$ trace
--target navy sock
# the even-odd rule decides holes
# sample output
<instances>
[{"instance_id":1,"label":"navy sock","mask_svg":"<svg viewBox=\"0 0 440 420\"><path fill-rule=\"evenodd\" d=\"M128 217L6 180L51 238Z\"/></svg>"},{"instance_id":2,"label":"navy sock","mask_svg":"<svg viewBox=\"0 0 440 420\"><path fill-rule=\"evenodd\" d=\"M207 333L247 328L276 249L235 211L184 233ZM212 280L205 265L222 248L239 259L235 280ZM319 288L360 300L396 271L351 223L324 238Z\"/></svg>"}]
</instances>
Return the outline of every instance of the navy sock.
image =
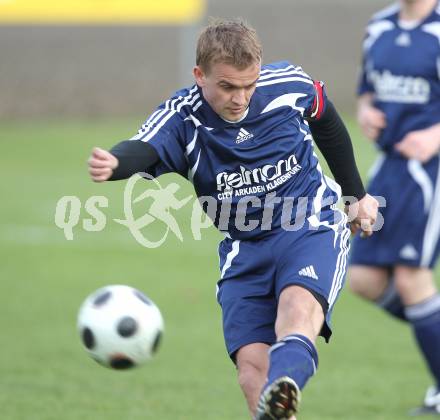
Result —
<instances>
[{"instance_id":1,"label":"navy sock","mask_svg":"<svg viewBox=\"0 0 440 420\"><path fill-rule=\"evenodd\" d=\"M408 319L412 324L415 336L418 344L424 356L428 366L436 382L437 388L440 389L440 295L438 294L418 304L406 307L405 312Z\"/></svg>"},{"instance_id":2,"label":"navy sock","mask_svg":"<svg viewBox=\"0 0 440 420\"><path fill-rule=\"evenodd\" d=\"M405 308L395 288L393 279L391 278L387 287L383 293L375 302L377 306L378 306L387 312L392 316L397 318L403 321L408 321L407 317L405 313Z\"/></svg>"},{"instance_id":3,"label":"navy sock","mask_svg":"<svg viewBox=\"0 0 440 420\"><path fill-rule=\"evenodd\" d=\"M318 355L315 347L311 341L305 336L297 334L293 334L283 338L272 346L269 353L270 359L270 363L268 377L268 384L272 383L276 379L283 376L287 376L293 379L300 389L304 387L309 378L315 373L318 365Z\"/></svg>"}]
</instances>

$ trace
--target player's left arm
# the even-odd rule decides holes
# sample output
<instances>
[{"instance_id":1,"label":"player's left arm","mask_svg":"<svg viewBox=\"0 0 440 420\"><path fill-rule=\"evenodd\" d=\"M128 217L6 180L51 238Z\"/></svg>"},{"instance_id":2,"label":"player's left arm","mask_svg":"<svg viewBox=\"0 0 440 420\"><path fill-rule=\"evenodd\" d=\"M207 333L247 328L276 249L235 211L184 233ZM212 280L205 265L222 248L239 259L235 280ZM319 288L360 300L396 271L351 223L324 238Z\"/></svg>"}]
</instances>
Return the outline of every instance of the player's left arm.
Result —
<instances>
[{"instance_id":1,"label":"player's left arm","mask_svg":"<svg viewBox=\"0 0 440 420\"><path fill-rule=\"evenodd\" d=\"M360 229L366 237L372 234L372 228L377 218L378 206L378 201L366 193L355 160L353 148L350 136L343 122L331 101L327 99L322 112L317 114L319 118L314 118L312 114L308 119L310 128L315 142L325 158L334 177L341 187L345 201L348 205L346 210L350 216L350 222L352 233Z\"/></svg>"},{"instance_id":2,"label":"player's left arm","mask_svg":"<svg viewBox=\"0 0 440 420\"><path fill-rule=\"evenodd\" d=\"M405 135L402 140L395 145L395 149L404 156L409 159L414 159L423 163L427 162L432 158L440 153L440 123L439 123L425 129L412 131Z\"/></svg>"}]
</instances>

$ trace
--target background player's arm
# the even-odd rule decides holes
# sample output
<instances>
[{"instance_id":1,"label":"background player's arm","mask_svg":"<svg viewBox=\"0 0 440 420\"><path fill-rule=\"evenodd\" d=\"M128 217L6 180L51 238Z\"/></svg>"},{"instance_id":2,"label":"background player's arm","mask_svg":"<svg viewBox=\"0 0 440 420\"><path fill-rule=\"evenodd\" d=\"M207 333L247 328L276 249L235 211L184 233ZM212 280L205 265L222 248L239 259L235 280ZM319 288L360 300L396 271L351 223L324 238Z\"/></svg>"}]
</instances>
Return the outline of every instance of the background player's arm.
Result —
<instances>
[{"instance_id":1,"label":"background player's arm","mask_svg":"<svg viewBox=\"0 0 440 420\"><path fill-rule=\"evenodd\" d=\"M357 120L362 131L365 136L372 141L376 141L382 129L386 128L386 117L384 113L378 109L373 106L373 93L365 93L359 96L357 106Z\"/></svg>"},{"instance_id":2,"label":"background player's arm","mask_svg":"<svg viewBox=\"0 0 440 420\"><path fill-rule=\"evenodd\" d=\"M413 131L406 134L402 140L395 145L395 149L408 159L416 159L423 163L428 161L440 152L440 123L425 129Z\"/></svg>"},{"instance_id":3,"label":"background player's arm","mask_svg":"<svg viewBox=\"0 0 440 420\"><path fill-rule=\"evenodd\" d=\"M133 140L131 141L123 141L114 146L110 151L95 147L88 161L88 165L89 173L93 181L98 182L103 182L109 180L115 180L126 179L136 173L145 171L158 163L160 159L158 154L152 146L145 142Z\"/></svg>"}]
</instances>

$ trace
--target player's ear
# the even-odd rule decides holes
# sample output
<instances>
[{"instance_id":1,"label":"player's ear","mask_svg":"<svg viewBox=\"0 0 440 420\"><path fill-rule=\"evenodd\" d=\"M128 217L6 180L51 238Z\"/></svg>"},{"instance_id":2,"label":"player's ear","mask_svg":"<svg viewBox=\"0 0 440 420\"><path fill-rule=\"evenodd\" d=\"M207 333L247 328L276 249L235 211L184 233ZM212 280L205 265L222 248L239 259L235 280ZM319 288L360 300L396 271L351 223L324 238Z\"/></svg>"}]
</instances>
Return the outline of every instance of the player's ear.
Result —
<instances>
[{"instance_id":1,"label":"player's ear","mask_svg":"<svg viewBox=\"0 0 440 420\"><path fill-rule=\"evenodd\" d=\"M193 73L196 83L201 87L203 87L205 84L205 75L203 71L199 66L195 66L193 69Z\"/></svg>"}]
</instances>

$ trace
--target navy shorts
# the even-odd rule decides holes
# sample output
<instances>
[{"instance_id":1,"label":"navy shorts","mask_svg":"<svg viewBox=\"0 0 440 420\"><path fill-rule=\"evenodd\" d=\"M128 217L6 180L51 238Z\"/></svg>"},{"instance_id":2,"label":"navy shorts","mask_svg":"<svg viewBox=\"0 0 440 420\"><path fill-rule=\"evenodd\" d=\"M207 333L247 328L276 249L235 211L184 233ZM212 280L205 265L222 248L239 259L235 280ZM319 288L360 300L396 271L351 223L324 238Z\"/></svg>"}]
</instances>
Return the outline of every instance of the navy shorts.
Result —
<instances>
[{"instance_id":1,"label":"navy shorts","mask_svg":"<svg viewBox=\"0 0 440 420\"><path fill-rule=\"evenodd\" d=\"M295 232L278 230L259 240L245 241L226 239L219 244L221 279L218 283L217 299L222 308L224 337L228 353L233 360L238 349L248 344L259 342L273 344L276 340L274 327L277 313L277 304L280 293L287 286L298 285L308 289L317 299L323 307L326 318L321 334L328 341L331 335L330 320L333 306L344 284L350 233L346 224L342 223L333 229L322 225L316 231L305 228Z\"/></svg>"},{"instance_id":2,"label":"navy shorts","mask_svg":"<svg viewBox=\"0 0 440 420\"><path fill-rule=\"evenodd\" d=\"M433 268L440 253L440 174L439 159L435 158L424 165L414 160L409 160L394 155L382 157L373 174L367 191L372 195L385 197L387 206L379 209L383 217L383 227L367 239L361 239L358 235L353 240L350 264L355 265L364 265L388 268L398 265Z\"/></svg>"}]
</instances>

